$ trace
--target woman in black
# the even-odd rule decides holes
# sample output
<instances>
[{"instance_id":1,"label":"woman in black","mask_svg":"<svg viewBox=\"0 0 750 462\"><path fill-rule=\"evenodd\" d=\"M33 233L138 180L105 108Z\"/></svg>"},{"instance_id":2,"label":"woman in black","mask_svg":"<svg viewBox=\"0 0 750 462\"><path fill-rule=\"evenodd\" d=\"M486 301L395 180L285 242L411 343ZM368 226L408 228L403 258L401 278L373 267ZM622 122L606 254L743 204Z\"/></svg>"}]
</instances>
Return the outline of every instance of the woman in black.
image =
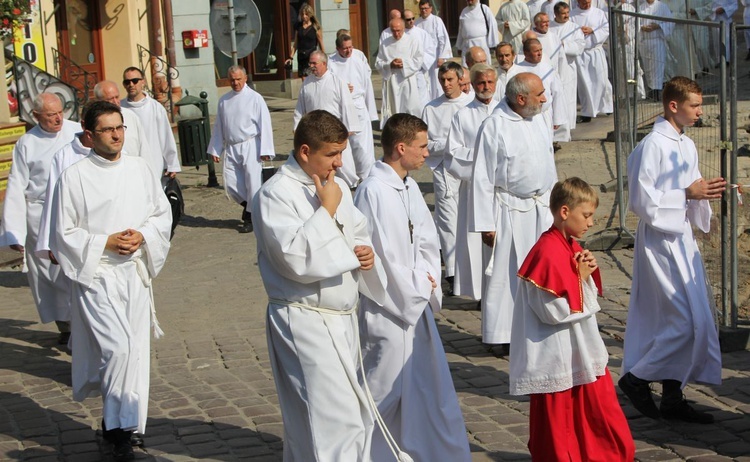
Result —
<instances>
[{"instance_id":1,"label":"woman in black","mask_svg":"<svg viewBox=\"0 0 750 462\"><path fill-rule=\"evenodd\" d=\"M312 8L307 4L303 4L300 9L299 16L300 21L296 27L295 34L295 41L292 43L290 56L285 62L290 65L296 49L297 53L298 75L302 78L308 74L308 64L310 54L318 48L324 52L322 33L321 27L315 16Z\"/></svg>"}]
</instances>

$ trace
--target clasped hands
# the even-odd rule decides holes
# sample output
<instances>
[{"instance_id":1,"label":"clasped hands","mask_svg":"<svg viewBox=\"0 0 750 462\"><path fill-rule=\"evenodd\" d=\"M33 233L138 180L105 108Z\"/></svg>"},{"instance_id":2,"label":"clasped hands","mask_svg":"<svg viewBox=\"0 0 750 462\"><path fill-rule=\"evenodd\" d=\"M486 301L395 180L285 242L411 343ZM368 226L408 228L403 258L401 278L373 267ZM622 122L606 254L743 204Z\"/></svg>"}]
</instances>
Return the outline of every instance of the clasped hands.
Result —
<instances>
[{"instance_id":1,"label":"clasped hands","mask_svg":"<svg viewBox=\"0 0 750 462\"><path fill-rule=\"evenodd\" d=\"M120 255L130 255L137 251L143 243L144 239L142 234L138 231L133 229L127 229L123 231L109 235L105 247L107 250Z\"/></svg>"}]
</instances>

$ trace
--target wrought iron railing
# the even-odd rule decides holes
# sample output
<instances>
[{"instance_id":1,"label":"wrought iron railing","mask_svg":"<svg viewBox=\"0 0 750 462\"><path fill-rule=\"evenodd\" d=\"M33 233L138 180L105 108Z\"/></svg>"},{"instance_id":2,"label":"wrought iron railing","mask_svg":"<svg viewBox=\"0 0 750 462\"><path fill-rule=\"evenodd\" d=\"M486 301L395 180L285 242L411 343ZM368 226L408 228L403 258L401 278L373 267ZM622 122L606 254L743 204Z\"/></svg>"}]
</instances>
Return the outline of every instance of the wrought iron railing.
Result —
<instances>
[{"instance_id":1,"label":"wrought iron railing","mask_svg":"<svg viewBox=\"0 0 750 462\"><path fill-rule=\"evenodd\" d=\"M146 48L138 44L137 47L139 58L139 66L147 81L150 82L149 91L152 97L162 104L168 112L171 121L174 117L174 104L172 92L172 82L176 80L179 76L179 71L174 67L170 65L163 59Z\"/></svg>"},{"instance_id":2,"label":"wrought iron railing","mask_svg":"<svg viewBox=\"0 0 750 462\"><path fill-rule=\"evenodd\" d=\"M56 49L52 47L53 65L57 77L76 89L76 98L81 108L88 102L90 97L97 82L95 75L88 72L68 57L61 53Z\"/></svg>"},{"instance_id":3,"label":"wrought iron railing","mask_svg":"<svg viewBox=\"0 0 750 462\"><path fill-rule=\"evenodd\" d=\"M5 57L13 63L14 82L10 85L15 89L20 119L35 126L36 121L32 115L33 103L35 97L42 92L53 93L59 96L63 104L63 110L65 118L75 121L79 121L81 104L77 96L77 89L28 62L14 55L10 50L5 49Z\"/></svg>"}]
</instances>

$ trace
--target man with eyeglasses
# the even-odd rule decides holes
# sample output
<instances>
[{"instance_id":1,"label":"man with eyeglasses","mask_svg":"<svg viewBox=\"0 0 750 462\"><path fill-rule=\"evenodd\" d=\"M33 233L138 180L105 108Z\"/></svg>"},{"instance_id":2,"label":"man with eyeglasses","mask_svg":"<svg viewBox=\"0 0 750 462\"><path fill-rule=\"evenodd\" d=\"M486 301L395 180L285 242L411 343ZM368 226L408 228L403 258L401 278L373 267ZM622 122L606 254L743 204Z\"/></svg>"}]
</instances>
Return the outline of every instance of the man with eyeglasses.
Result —
<instances>
[{"instance_id":1,"label":"man with eyeglasses","mask_svg":"<svg viewBox=\"0 0 750 462\"><path fill-rule=\"evenodd\" d=\"M114 81L105 80L97 83L93 89L96 100L109 102L121 108L124 124L128 129L123 148L124 153L128 155L139 157L157 156L157 163L161 158L161 153L155 150L149 149L144 129L139 118L133 110L121 107L119 88Z\"/></svg>"},{"instance_id":2,"label":"man with eyeglasses","mask_svg":"<svg viewBox=\"0 0 750 462\"><path fill-rule=\"evenodd\" d=\"M79 402L93 395L102 395L102 437L113 446L112 454L115 461L127 461L135 459L131 443L132 431L144 434L148 411L150 347L150 326L157 338L163 334L159 328L153 303L152 281L163 267L170 247L169 240L172 218L169 202L144 159L122 155L125 130L119 107L107 102L97 101L87 107L84 117L85 134L91 139L92 154L67 168L57 182L52 203L52 224L50 246L64 273L72 282L72 386L74 399Z\"/></svg>"},{"instance_id":3,"label":"man with eyeglasses","mask_svg":"<svg viewBox=\"0 0 750 462\"><path fill-rule=\"evenodd\" d=\"M168 115L164 107L145 92L145 80L142 71L135 67L127 67L123 74L123 85L127 93L127 98L121 100L121 107L133 110L140 119L145 132L146 138L152 152L161 153L161 157L153 156L148 160L153 172L161 178L162 185L166 185L166 176L174 178L181 169L175 141Z\"/></svg>"},{"instance_id":4,"label":"man with eyeglasses","mask_svg":"<svg viewBox=\"0 0 750 462\"><path fill-rule=\"evenodd\" d=\"M81 132L81 126L64 118L62 100L54 93L41 93L34 98L32 109L38 124L18 140L13 150L11 171L8 179L0 233L0 246L8 246L24 255L24 271L27 275L33 298L42 323L56 322L60 334L58 344L67 344L70 336L70 312L66 299L66 284L58 266L52 265L49 259L39 258L35 253L40 222L42 216L51 162L55 153L74 139L76 133Z\"/></svg>"},{"instance_id":5,"label":"man with eyeglasses","mask_svg":"<svg viewBox=\"0 0 750 462\"><path fill-rule=\"evenodd\" d=\"M430 0L421 0L419 3L419 9L420 17L415 20L414 25L425 31L432 39L435 49L434 53L436 60L434 64L429 70L430 101L441 96L442 90L438 78L438 68L447 60L453 57L450 39L446 28L441 18L432 14L433 8Z\"/></svg>"}]
</instances>

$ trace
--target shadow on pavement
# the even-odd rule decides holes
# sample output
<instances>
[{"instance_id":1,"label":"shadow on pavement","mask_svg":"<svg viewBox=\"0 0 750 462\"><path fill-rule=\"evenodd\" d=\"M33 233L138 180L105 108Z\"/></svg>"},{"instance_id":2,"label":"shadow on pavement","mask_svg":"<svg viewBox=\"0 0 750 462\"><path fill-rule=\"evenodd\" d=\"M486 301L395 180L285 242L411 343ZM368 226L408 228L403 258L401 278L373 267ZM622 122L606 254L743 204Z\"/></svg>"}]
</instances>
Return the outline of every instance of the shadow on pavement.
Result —
<instances>
[{"instance_id":1,"label":"shadow on pavement","mask_svg":"<svg viewBox=\"0 0 750 462\"><path fill-rule=\"evenodd\" d=\"M26 274L19 271L0 271L0 287L13 288L28 287L28 280Z\"/></svg>"},{"instance_id":2,"label":"shadow on pavement","mask_svg":"<svg viewBox=\"0 0 750 462\"><path fill-rule=\"evenodd\" d=\"M199 217L187 215L183 215L179 223L178 230L180 226L194 228L206 228L229 229L236 229L241 225L241 221L237 219L210 219L203 217Z\"/></svg>"}]
</instances>

